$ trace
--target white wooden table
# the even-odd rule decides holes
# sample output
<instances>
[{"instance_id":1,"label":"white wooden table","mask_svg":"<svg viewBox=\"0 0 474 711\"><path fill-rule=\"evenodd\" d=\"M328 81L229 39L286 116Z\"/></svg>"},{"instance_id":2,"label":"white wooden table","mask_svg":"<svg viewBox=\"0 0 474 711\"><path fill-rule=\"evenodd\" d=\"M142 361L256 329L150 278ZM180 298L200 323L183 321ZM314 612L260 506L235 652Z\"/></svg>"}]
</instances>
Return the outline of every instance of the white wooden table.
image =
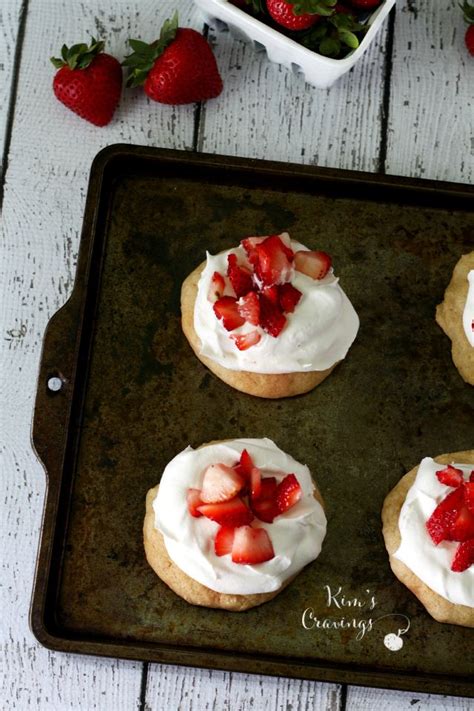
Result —
<instances>
[{"instance_id":1,"label":"white wooden table","mask_svg":"<svg viewBox=\"0 0 474 711\"><path fill-rule=\"evenodd\" d=\"M173 108L150 103L139 90L126 93L111 125L100 130L75 117L54 100L51 89L53 70L48 58L58 53L61 44L86 40L91 33L106 40L109 51L122 60L128 36L154 40L162 20L178 6L181 23L202 30L202 19L187 0L0 0L0 153L3 157L2 241L0 246L1 320L0 402L1 462L0 524L1 538L0 618L1 622L0 709L114 710L209 709L261 710L286 709L379 709L473 709L473 700L359 688L355 687L57 654L40 647L29 630L28 614L45 490L45 475L30 446L30 431L42 337L48 320L71 293L89 169L94 156L104 145L120 142L296 162L473 183L473 105L474 63L463 47L463 24L457 0L400 0L394 17L356 68L329 91L316 90L224 33L209 31L225 86L223 94L197 111L195 106Z\"/></svg>"}]
</instances>

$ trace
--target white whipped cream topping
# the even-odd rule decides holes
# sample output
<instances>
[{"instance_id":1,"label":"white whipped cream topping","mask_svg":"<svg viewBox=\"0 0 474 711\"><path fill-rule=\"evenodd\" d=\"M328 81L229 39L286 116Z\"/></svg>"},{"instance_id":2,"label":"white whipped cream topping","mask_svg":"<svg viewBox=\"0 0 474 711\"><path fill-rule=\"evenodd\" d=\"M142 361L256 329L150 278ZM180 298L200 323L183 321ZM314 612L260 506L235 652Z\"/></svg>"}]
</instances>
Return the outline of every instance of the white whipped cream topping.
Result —
<instances>
[{"instance_id":1,"label":"white whipped cream topping","mask_svg":"<svg viewBox=\"0 0 474 711\"><path fill-rule=\"evenodd\" d=\"M401 538L400 546L394 555L408 567L419 578L429 587L451 603L474 607L474 565L462 572L452 572L451 565L459 542L443 541L437 545L434 544L426 528L426 523L436 507L453 489L439 482L435 472L442 470L447 465L440 465L428 456L420 464L415 481L408 493L400 512L399 527ZM463 471L464 476L467 481L473 466L456 463L452 465Z\"/></svg>"},{"instance_id":2,"label":"white whipped cream topping","mask_svg":"<svg viewBox=\"0 0 474 711\"><path fill-rule=\"evenodd\" d=\"M474 270L470 270L467 276L468 284L469 284L467 297L463 313L463 325L466 336L472 348L474 345L474 332L473 328L474 320Z\"/></svg>"},{"instance_id":3,"label":"white whipped cream topping","mask_svg":"<svg viewBox=\"0 0 474 711\"><path fill-rule=\"evenodd\" d=\"M281 450L268 438L260 439L241 439L214 444L195 450L189 447L176 456L165 468L153 506L155 514L155 526L163 535L167 551L173 562L189 576L214 591L229 594L249 594L270 592L279 589L283 583L319 555L326 530L326 519L323 508L313 497L314 487L308 467L299 463ZM270 524L254 519L252 526L265 528L270 536L275 555L273 559L256 565L233 564L230 554L219 557L214 553L214 539L220 525L202 516L197 518L188 513L186 498L188 488L201 488L205 469L211 464L222 463L232 466L237 462L243 449L247 449L257 467L262 469L262 476L275 476L278 483L289 473L294 473L302 489L302 497L297 504Z\"/></svg>"},{"instance_id":4,"label":"white whipped cream topping","mask_svg":"<svg viewBox=\"0 0 474 711\"><path fill-rule=\"evenodd\" d=\"M201 342L201 355L209 358L228 369L270 374L326 370L345 357L358 332L359 319L351 303L338 283L331 270L323 280L316 280L292 269L291 284L301 292L302 296L293 313L286 315L287 323L277 338L268 334L260 328L246 323L231 334L244 334L257 329L261 335L260 342L244 351L239 350L230 335L213 311L213 305L208 298L211 279L215 271L225 275L227 271L227 256L232 253L237 254L239 264L248 264L244 247L240 246L213 256L207 252L207 262L199 282L194 314L194 328ZM305 246L291 240L291 246L294 251L307 250Z\"/></svg>"}]
</instances>

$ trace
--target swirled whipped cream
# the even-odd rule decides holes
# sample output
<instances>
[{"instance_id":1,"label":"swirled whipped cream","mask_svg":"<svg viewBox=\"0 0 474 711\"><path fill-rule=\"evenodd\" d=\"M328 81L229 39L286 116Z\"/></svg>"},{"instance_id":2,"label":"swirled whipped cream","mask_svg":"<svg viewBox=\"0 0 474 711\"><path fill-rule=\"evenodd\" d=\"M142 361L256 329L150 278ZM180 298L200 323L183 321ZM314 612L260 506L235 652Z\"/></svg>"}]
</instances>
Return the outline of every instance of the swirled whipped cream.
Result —
<instances>
[{"instance_id":1,"label":"swirled whipped cream","mask_svg":"<svg viewBox=\"0 0 474 711\"><path fill-rule=\"evenodd\" d=\"M400 512L399 521L399 528L401 536L401 543L394 556L405 564L421 580L430 588L451 603L474 607L474 565L462 572L455 572L450 569L458 543L454 541L443 541L437 545L434 544L426 528L426 523L436 507L449 493L449 489L437 479L436 475L443 467L428 456L420 463L415 481L408 493ZM468 480L472 466L455 463L454 466L462 471L465 479Z\"/></svg>"},{"instance_id":2,"label":"swirled whipped cream","mask_svg":"<svg viewBox=\"0 0 474 711\"><path fill-rule=\"evenodd\" d=\"M209 588L220 593L244 595L277 591L288 578L294 575L319 555L326 530L326 517L322 507L313 495L314 487L308 467L299 463L276 446L269 438L259 439L241 439L208 445L195 450L189 447L176 456L165 468L153 506L155 514L155 526L163 535L167 551L172 561L189 576ZM255 565L233 564L230 554L218 557L214 551L214 537L220 525L204 516L196 518L189 514L186 500L187 488L201 488L205 469L216 462L234 466L245 448L262 471L262 476L274 475L279 483L287 473L294 473L302 489L302 497L288 512L279 516L270 524L254 519L252 526L265 528L271 539L275 555L271 560Z\"/></svg>"},{"instance_id":3,"label":"swirled whipped cream","mask_svg":"<svg viewBox=\"0 0 474 711\"><path fill-rule=\"evenodd\" d=\"M247 350L239 350L220 320L216 318L212 304L207 297L214 272L226 274L228 254L235 253L241 265L247 263L246 251L240 246L215 255L207 254L206 264L199 281L194 313L194 327L201 343L201 354L228 369L270 374L326 370L345 357L358 332L359 320L356 312L331 270L322 280L316 280L292 268L290 283L303 294L294 312L287 315L288 322L276 339L257 326L261 339L257 344ZM237 335L246 334L255 330L256 326L246 323L231 333ZM291 239L291 248L295 251L309 249Z\"/></svg>"},{"instance_id":4,"label":"swirled whipped cream","mask_svg":"<svg viewBox=\"0 0 474 711\"><path fill-rule=\"evenodd\" d=\"M474 270L470 270L467 276L468 284L468 293L465 304L463 314L463 327L468 341L473 348L474 346Z\"/></svg>"}]
</instances>

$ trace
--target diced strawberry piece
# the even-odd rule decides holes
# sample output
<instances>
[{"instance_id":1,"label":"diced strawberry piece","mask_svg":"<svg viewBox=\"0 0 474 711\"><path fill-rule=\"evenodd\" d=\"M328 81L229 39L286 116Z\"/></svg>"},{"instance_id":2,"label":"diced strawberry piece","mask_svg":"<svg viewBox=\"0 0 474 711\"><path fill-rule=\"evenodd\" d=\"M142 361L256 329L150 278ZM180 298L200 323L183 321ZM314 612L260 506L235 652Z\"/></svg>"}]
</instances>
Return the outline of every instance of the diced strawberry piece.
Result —
<instances>
[{"instance_id":1,"label":"diced strawberry piece","mask_svg":"<svg viewBox=\"0 0 474 711\"><path fill-rule=\"evenodd\" d=\"M427 530L433 541L437 545L444 540L449 540L449 531L451 524L455 521L457 514L463 503L463 492L462 487L459 487L448 494L445 498L435 509L426 523Z\"/></svg>"},{"instance_id":2,"label":"diced strawberry piece","mask_svg":"<svg viewBox=\"0 0 474 711\"><path fill-rule=\"evenodd\" d=\"M444 484L451 487L458 487L464 482L462 470L456 468L451 465L449 465L444 469L436 472L436 475L439 481Z\"/></svg>"},{"instance_id":3,"label":"diced strawberry piece","mask_svg":"<svg viewBox=\"0 0 474 711\"><path fill-rule=\"evenodd\" d=\"M474 479L473 481L465 482L463 486L464 492L464 502L468 509L474 514Z\"/></svg>"},{"instance_id":4,"label":"diced strawberry piece","mask_svg":"<svg viewBox=\"0 0 474 711\"><path fill-rule=\"evenodd\" d=\"M194 517L200 517L202 514L198 511L198 507L203 504L201 497L201 490L193 488L189 488L187 492L187 504L189 513Z\"/></svg>"},{"instance_id":5,"label":"diced strawberry piece","mask_svg":"<svg viewBox=\"0 0 474 711\"><path fill-rule=\"evenodd\" d=\"M218 319L222 319L225 330L231 331L239 327L245 323L244 319L240 315L238 309L237 299L229 296L223 296L214 303L213 308Z\"/></svg>"},{"instance_id":6,"label":"diced strawberry piece","mask_svg":"<svg viewBox=\"0 0 474 711\"><path fill-rule=\"evenodd\" d=\"M260 499L267 499L273 497L275 493L277 486L277 482L275 477L263 477L261 480L261 484Z\"/></svg>"},{"instance_id":7,"label":"diced strawberry piece","mask_svg":"<svg viewBox=\"0 0 474 711\"><path fill-rule=\"evenodd\" d=\"M474 539L473 539L460 543L457 549L450 569L455 572L462 572L468 569L472 565L474 564Z\"/></svg>"},{"instance_id":8,"label":"diced strawberry piece","mask_svg":"<svg viewBox=\"0 0 474 711\"><path fill-rule=\"evenodd\" d=\"M278 337L286 323L286 318L282 312L279 305L272 303L269 299L262 295L260 295L260 324L263 329L273 337Z\"/></svg>"},{"instance_id":9,"label":"diced strawberry piece","mask_svg":"<svg viewBox=\"0 0 474 711\"><path fill-rule=\"evenodd\" d=\"M223 276L219 272L215 271L212 277L209 289L208 298L213 303L222 297L224 293L225 287L225 281Z\"/></svg>"},{"instance_id":10,"label":"diced strawberry piece","mask_svg":"<svg viewBox=\"0 0 474 711\"><path fill-rule=\"evenodd\" d=\"M251 472L254 467L255 466L251 457L246 449L244 449L241 454L239 462L234 468L237 473L241 476L247 481L250 481Z\"/></svg>"},{"instance_id":11,"label":"diced strawberry piece","mask_svg":"<svg viewBox=\"0 0 474 711\"><path fill-rule=\"evenodd\" d=\"M262 528L254 528L246 525L236 529L232 550L232 562L240 564L249 564L247 565L258 564L269 560L274 557L274 550L269 536L266 530Z\"/></svg>"},{"instance_id":12,"label":"diced strawberry piece","mask_svg":"<svg viewBox=\"0 0 474 711\"><path fill-rule=\"evenodd\" d=\"M204 503L213 503L225 501L233 498L243 487L246 481L231 467L221 463L208 466L205 471L203 481L201 493L201 498Z\"/></svg>"},{"instance_id":13,"label":"diced strawberry piece","mask_svg":"<svg viewBox=\"0 0 474 711\"><path fill-rule=\"evenodd\" d=\"M458 512L455 519L450 526L449 535L450 540L462 542L474 537L474 515L466 506L462 506Z\"/></svg>"},{"instance_id":14,"label":"diced strawberry piece","mask_svg":"<svg viewBox=\"0 0 474 711\"><path fill-rule=\"evenodd\" d=\"M238 310L241 317L243 318L249 323L256 326L259 325L260 315L260 307L258 295L253 291L251 291L239 299L238 306Z\"/></svg>"},{"instance_id":15,"label":"diced strawberry piece","mask_svg":"<svg viewBox=\"0 0 474 711\"><path fill-rule=\"evenodd\" d=\"M291 283L285 283L287 284L280 285L278 289L279 295L279 302L283 312L288 313L293 313L297 305L301 298L302 294L299 290L293 287Z\"/></svg>"},{"instance_id":16,"label":"diced strawberry piece","mask_svg":"<svg viewBox=\"0 0 474 711\"><path fill-rule=\"evenodd\" d=\"M223 526L237 527L249 524L254 518L253 514L241 498L237 497L228 501L218 503L204 504L198 509L204 516L218 523Z\"/></svg>"},{"instance_id":17,"label":"diced strawberry piece","mask_svg":"<svg viewBox=\"0 0 474 711\"><path fill-rule=\"evenodd\" d=\"M258 256L256 250L256 245L262 242L267 238L264 236L262 237L248 237L241 241L241 244L245 250L249 261L254 267L258 261Z\"/></svg>"},{"instance_id":18,"label":"diced strawberry piece","mask_svg":"<svg viewBox=\"0 0 474 711\"><path fill-rule=\"evenodd\" d=\"M235 528L227 526L221 526L217 532L214 543L215 552L217 556L222 556L231 553L234 539Z\"/></svg>"},{"instance_id":19,"label":"diced strawberry piece","mask_svg":"<svg viewBox=\"0 0 474 711\"><path fill-rule=\"evenodd\" d=\"M276 305L280 305L279 292L279 288L275 284L271 286L264 286L261 291L261 295L262 294L271 302Z\"/></svg>"},{"instance_id":20,"label":"diced strawberry piece","mask_svg":"<svg viewBox=\"0 0 474 711\"><path fill-rule=\"evenodd\" d=\"M268 237L262 242L256 245L256 250L258 257L258 262L255 266L255 271L260 281L265 285L281 284L286 282L290 279L292 266L292 262L294 254L292 250L285 245L278 235L273 235Z\"/></svg>"},{"instance_id":21,"label":"diced strawberry piece","mask_svg":"<svg viewBox=\"0 0 474 711\"><path fill-rule=\"evenodd\" d=\"M257 467L253 467L251 471L250 484L250 492L252 500L259 497L261 492L261 472Z\"/></svg>"},{"instance_id":22,"label":"diced strawberry piece","mask_svg":"<svg viewBox=\"0 0 474 711\"><path fill-rule=\"evenodd\" d=\"M302 491L295 474L288 474L278 485L276 491L276 501L279 512L284 513L296 504L301 499Z\"/></svg>"},{"instance_id":23,"label":"diced strawberry piece","mask_svg":"<svg viewBox=\"0 0 474 711\"><path fill-rule=\"evenodd\" d=\"M295 253L294 264L296 271L300 272L316 280L320 280L325 277L331 267L331 257L323 251L309 251L303 250Z\"/></svg>"},{"instance_id":24,"label":"diced strawberry piece","mask_svg":"<svg viewBox=\"0 0 474 711\"><path fill-rule=\"evenodd\" d=\"M474 469L473 472L472 470L469 478L469 482L474 482Z\"/></svg>"},{"instance_id":25,"label":"diced strawberry piece","mask_svg":"<svg viewBox=\"0 0 474 711\"><path fill-rule=\"evenodd\" d=\"M227 274L238 299L252 290L254 286L251 273L247 268L239 266L237 260L237 256L231 253L228 257L228 265Z\"/></svg>"},{"instance_id":26,"label":"diced strawberry piece","mask_svg":"<svg viewBox=\"0 0 474 711\"><path fill-rule=\"evenodd\" d=\"M231 337L235 342L238 349L242 351L246 350L255 345L261 340L261 335L256 329L246 334L238 335L231 335Z\"/></svg>"},{"instance_id":27,"label":"diced strawberry piece","mask_svg":"<svg viewBox=\"0 0 474 711\"><path fill-rule=\"evenodd\" d=\"M280 514L275 498L274 497L263 498L261 497L251 501L251 507L253 512L258 519L267 523L272 523L275 518Z\"/></svg>"}]
</instances>

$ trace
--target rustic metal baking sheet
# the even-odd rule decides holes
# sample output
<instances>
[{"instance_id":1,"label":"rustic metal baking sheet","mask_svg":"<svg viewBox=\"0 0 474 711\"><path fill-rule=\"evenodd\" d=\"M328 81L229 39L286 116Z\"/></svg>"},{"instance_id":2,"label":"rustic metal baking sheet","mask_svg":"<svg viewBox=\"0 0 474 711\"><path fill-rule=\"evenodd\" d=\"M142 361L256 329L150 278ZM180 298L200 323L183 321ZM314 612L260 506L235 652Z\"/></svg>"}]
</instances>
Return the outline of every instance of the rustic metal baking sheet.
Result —
<instances>
[{"instance_id":1,"label":"rustic metal baking sheet","mask_svg":"<svg viewBox=\"0 0 474 711\"><path fill-rule=\"evenodd\" d=\"M434 312L460 255L474 248L473 190L460 186L290 165L116 145L100 153L92 167L76 283L72 298L49 324L39 378L33 441L47 471L48 493L31 615L32 631L45 646L59 650L441 693L473 695L473 630L436 623L390 571L381 533L380 511L385 494L422 456L473 448L474 390L463 382L451 362L449 341L434 322ZM272 602L240 614L189 606L157 578L144 559L141 532L146 489L156 484L166 463L187 445L240 436L269 437L312 470L326 501L329 527L321 556ZM360 316L361 330L347 358L324 383L308 395L281 401L260 400L234 391L208 372L191 351L180 329L179 297L182 280L206 255L235 245L244 235L274 233L287 229L299 241L332 254L337 274ZM63 386L56 392L47 388L48 379L59 376Z\"/></svg>"}]
</instances>

